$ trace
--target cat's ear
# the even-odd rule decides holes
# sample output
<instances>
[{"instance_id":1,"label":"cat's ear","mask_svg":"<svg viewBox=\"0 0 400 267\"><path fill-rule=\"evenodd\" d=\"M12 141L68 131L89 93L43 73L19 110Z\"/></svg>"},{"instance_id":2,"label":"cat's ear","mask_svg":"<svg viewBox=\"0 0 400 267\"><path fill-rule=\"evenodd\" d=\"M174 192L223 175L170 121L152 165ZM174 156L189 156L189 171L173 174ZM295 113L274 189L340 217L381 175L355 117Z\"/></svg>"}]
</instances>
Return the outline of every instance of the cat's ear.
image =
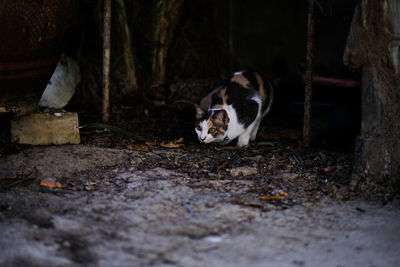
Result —
<instances>
[{"instance_id":1,"label":"cat's ear","mask_svg":"<svg viewBox=\"0 0 400 267\"><path fill-rule=\"evenodd\" d=\"M196 109L196 118L198 119L202 118L205 114L205 111L202 109L201 108L198 104L195 103L194 105Z\"/></svg>"},{"instance_id":2,"label":"cat's ear","mask_svg":"<svg viewBox=\"0 0 400 267\"><path fill-rule=\"evenodd\" d=\"M219 110L219 111L215 113L215 120L223 125L227 125L229 122L229 118L227 113L226 110Z\"/></svg>"}]
</instances>

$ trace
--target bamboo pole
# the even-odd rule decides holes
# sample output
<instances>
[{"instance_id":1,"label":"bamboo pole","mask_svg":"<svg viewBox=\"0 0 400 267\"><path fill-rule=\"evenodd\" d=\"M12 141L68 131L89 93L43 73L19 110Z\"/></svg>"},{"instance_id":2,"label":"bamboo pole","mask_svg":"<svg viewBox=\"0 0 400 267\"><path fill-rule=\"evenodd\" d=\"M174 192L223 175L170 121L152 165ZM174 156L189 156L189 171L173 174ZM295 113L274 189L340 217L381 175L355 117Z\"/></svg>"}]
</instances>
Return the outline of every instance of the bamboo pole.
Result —
<instances>
[{"instance_id":1,"label":"bamboo pole","mask_svg":"<svg viewBox=\"0 0 400 267\"><path fill-rule=\"evenodd\" d=\"M109 122L110 112L109 96L110 94L109 86L110 76L110 59L111 31L110 33L111 27L111 0L104 0L104 19L103 24L104 22L103 41L103 72L102 95L102 118L103 122Z\"/></svg>"},{"instance_id":2,"label":"bamboo pole","mask_svg":"<svg viewBox=\"0 0 400 267\"><path fill-rule=\"evenodd\" d=\"M307 43L307 68L305 76L305 92L304 111L303 134L303 143L305 147L309 147L311 138L311 116L312 94L313 67L314 47L314 0L308 0L308 20Z\"/></svg>"}]
</instances>

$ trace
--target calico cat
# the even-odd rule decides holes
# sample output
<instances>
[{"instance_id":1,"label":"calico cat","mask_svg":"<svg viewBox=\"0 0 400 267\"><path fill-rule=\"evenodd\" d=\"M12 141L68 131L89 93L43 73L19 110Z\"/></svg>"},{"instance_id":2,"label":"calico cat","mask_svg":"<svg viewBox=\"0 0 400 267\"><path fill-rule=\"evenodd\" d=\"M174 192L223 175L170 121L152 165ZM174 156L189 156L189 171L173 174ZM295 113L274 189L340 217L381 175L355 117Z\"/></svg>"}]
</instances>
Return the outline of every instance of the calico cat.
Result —
<instances>
[{"instance_id":1,"label":"calico cat","mask_svg":"<svg viewBox=\"0 0 400 267\"><path fill-rule=\"evenodd\" d=\"M224 145L229 143L238 137L237 146L240 147L248 146L249 140L253 141L256 137L259 126L263 117L270 111L273 99L273 88L268 81L268 88L265 88L264 81L258 73L247 71L241 71L233 74L207 96L201 100L200 105L195 104L196 110L196 124L195 128L199 141L206 143L220 143Z\"/></svg>"}]
</instances>

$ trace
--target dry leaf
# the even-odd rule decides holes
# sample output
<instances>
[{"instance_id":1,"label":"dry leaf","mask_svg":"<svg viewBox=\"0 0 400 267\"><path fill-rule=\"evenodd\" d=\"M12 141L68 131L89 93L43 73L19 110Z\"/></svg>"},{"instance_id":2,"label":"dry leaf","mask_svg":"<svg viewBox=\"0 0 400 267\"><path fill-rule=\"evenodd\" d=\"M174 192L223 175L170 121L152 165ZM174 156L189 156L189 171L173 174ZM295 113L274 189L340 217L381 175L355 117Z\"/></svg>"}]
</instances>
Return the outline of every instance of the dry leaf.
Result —
<instances>
[{"instance_id":1,"label":"dry leaf","mask_svg":"<svg viewBox=\"0 0 400 267\"><path fill-rule=\"evenodd\" d=\"M228 161L224 161L223 163L218 166L217 166L216 170L219 171L228 167L229 163L228 165Z\"/></svg>"},{"instance_id":2,"label":"dry leaf","mask_svg":"<svg viewBox=\"0 0 400 267\"><path fill-rule=\"evenodd\" d=\"M62 187L61 183L60 183L53 178L45 178L47 179L43 179L40 183L40 185L44 187L55 188L62 188Z\"/></svg>"},{"instance_id":3,"label":"dry leaf","mask_svg":"<svg viewBox=\"0 0 400 267\"><path fill-rule=\"evenodd\" d=\"M145 144L149 146L156 146L157 144L157 142L153 141L146 141Z\"/></svg>"},{"instance_id":4,"label":"dry leaf","mask_svg":"<svg viewBox=\"0 0 400 267\"><path fill-rule=\"evenodd\" d=\"M277 194L273 196L261 196L260 199L265 200L276 200L280 198L280 196L281 195Z\"/></svg>"},{"instance_id":5,"label":"dry leaf","mask_svg":"<svg viewBox=\"0 0 400 267\"><path fill-rule=\"evenodd\" d=\"M127 145L127 149L132 150L144 152L149 152L149 150L148 146L144 145L133 145L129 144L131 145Z\"/></svg>"},{"instance_id":6,"label":"dry leaf","mask_svg":"<svg viewBox=\"0 0 400 267\"><path fill-rule=\"evenodd\" d=\"M171 142L167 143L163 142L159 145L162 147L169 148L177 148L182 147L185 145L183 144L178 144Z\"/></svg>"},{"instance_id":7,"label":"dry leaf","mask_svg":"<svg viewBox=\"0 0 400 267\"><path fill-rule=\"evenodd\" d=\"M149 150L148 146L144 145L136 145L132 148L136 151L147 152L149 152Z\"/></svg>"},{"instance_id":8,"label":"dry leaf","mask_svg":"<svg viewBox=\"0 0 400 267\"><path fill-rule=\"evenodd\" d=\"M182 137L178 139L174 139L173 142L173 143L178 144L183 143L184 139L183 137Z\"/></svg>"},{"instance_id":9,"label":"dry leaf","mask_svg":"<svg viewBox=\"0 0 400 267\"><path fill-rule=\"evenodd\" d=\"M288 196L288 193L281 191L283 192L277 193L273 196L261 196L260 199L265 200L277 200L281 198L283 195L284 197Z\"/></svg>"}]
</instances>

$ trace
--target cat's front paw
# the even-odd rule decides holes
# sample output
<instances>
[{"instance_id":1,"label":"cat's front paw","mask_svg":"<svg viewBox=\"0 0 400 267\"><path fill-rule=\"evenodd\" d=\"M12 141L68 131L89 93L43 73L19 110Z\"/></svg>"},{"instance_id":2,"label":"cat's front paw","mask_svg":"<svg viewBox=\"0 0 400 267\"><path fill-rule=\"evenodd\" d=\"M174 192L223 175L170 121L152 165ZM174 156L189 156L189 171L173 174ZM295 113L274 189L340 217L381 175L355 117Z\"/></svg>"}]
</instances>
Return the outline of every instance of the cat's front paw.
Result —
<instances>
[{"instance_id":1,"label":"cat's front paw","mask_svg":"<svg viewBox=\"0 0 400 267\"><path fill-rule=\"evenodd\" d=\"M250 146L248 145L250 144L243 145L239 145L238 143L237 148L240 149L245 149Z\"/></svg>"},{"instance_id":2,"label":"cat's front paw","mask_svg":"<svg viewBox=\"0 0 400 267\"><path fill-rule=\"evenodd\" d=\"M249 136L244 136L246 137L240 136L238 140L237 145L240 148L244 148L248 146L249 144Z\"/></svg>"}]
</instances>

